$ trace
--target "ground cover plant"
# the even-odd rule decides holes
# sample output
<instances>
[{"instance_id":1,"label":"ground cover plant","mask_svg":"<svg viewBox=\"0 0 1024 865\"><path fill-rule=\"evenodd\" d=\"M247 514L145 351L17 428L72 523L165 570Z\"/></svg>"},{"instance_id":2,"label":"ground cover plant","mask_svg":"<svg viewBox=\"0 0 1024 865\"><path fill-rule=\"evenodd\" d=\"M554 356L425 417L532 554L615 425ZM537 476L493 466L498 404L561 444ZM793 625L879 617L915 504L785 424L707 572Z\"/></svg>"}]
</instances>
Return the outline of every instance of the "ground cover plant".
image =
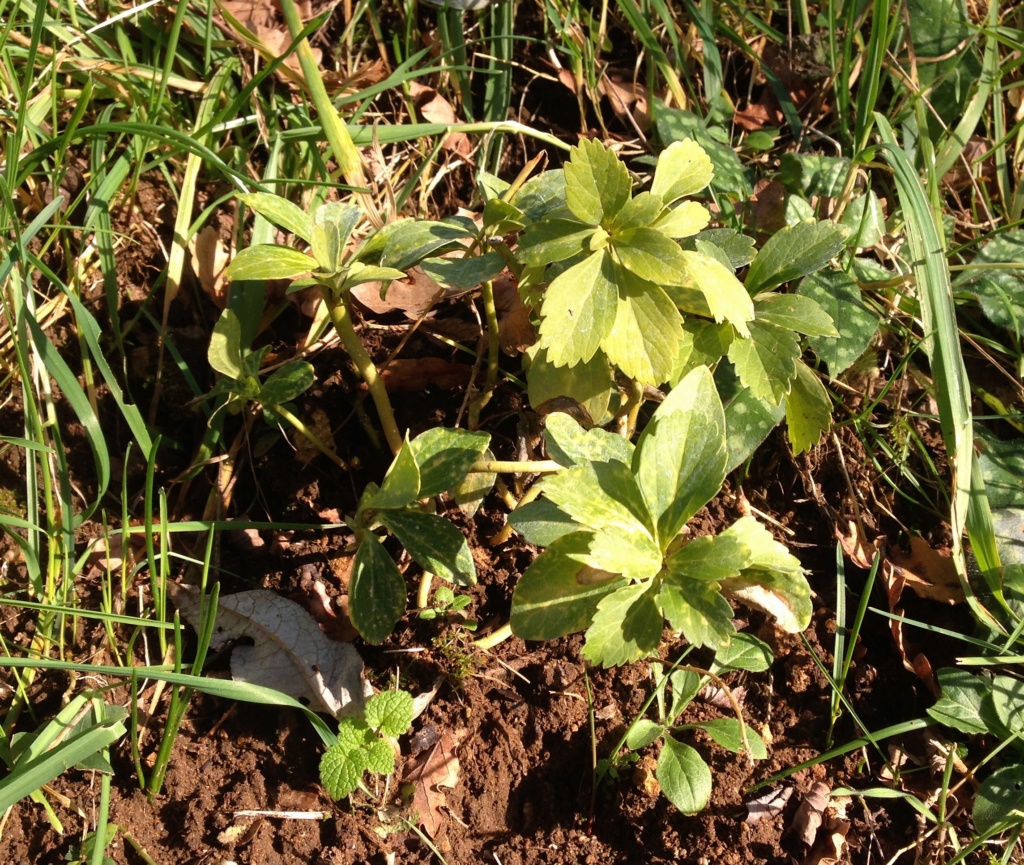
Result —
<instances>
[{"instance_id":1,"label":"ground cover plant","mask_svg":"<svg viewBox=\"0 0 1024 865\"><path fill-rule=\"evenodd\" d=\"M0 441L0 849L11 862L635 862L638 849L651 862L1021 862L1022 404L1020 9L1007 2L861 0L825 3L502 0L472 4L371 0L307 7L226 0L211 5L9 4L0 19L4 149L0 164Z\"/></svg>"}]
</instances>

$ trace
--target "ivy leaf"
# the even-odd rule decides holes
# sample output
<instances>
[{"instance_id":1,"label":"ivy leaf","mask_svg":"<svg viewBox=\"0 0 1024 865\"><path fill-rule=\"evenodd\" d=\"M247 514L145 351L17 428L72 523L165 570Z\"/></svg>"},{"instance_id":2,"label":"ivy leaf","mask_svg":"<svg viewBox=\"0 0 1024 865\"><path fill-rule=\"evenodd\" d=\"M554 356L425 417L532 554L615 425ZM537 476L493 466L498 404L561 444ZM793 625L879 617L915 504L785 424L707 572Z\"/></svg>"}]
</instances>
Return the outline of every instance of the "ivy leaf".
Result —
<instances>
[{"instance_id":1,"label":"ivy leaf","mask_svg":"<svg viewBox=\"0 0 1024 865\"><path fill-rule=\"evenodd\" d=\"M832 403L826 390L816 375L802 361L798 361L795 368L796 373L785 401L786 415L793 455L799 454L818 444L831 423Z\"/></svg>"},{"instance_id":2,"label":"ivy leaf","mask_svg":"<svg viewBox=\"0 0 1024 865\"><path fill-rule=\"evenodd\" d=\"M659 155L651 190L654 195L660 196L665 203L670 203L681 197L695 194L709 185L713 177L714 171L711 159L707 152L691 138L685 138L671 144Z\"/></svg>"},{"instance_id":3,"label":"ivy leaf","mask_svg":"<svg viewBox=\"0 0 1024 865\"><path fill-rule=\"evenodd\" d=\"M629 200L632 186L628 171L618 157L597 140L585 139L570 149L570 157L564 168L566 187L566 200L570 210L580 221L594 225L601 224L604 220L613 218Z\"/></svg>"},{"instance_id":4,"label":"ivy leaf","mask_svg":"<svg viewBox=\"0 0 1024 865\"><path fill-rule=\"evenodd\" d=\"M453 523L441 516L408 510L382 510L377 515L380 522L397 537L412 558L424 569L438 575L443 579L461 586L473 585L476 581L475 563L465 537Z\"/></svg>"},{"instance_id":5,"label":"ivy leaf","mask_svg":"<svg viewBox=\"0 0 1024 865\"><path fill-rule=\"evenodd\" d=\"M487 433L439 427L434 427L419 435L411 441L410 448L420 472L420 488L416 498L427 498L451 490L465 478L473 464L482 458L490 442L490 437Z\"/></svg>"},{"instance_id":6,"label":"ivy leaf","mask_svg":"<svg viewBox=\"0 0 1024 865\"><path fill-rule=\"evenodd\" d=\"M617 312L611 332L602 342L602 348L610 361L627 376L643 384L657 385L669 379L676 364L679 348L683 338L681 316L670 298L658 285L643 282L620 268L620 276Z\"/></svg>"},{"instance_id":7,"label":"ivy leaf","mask_svg":"<svg viewBox=\"0 0 1024 865\"><path fill-rule=\"evenodd\" d=\"M252 193L238 193L238 199L271 222L294 234L309 243L311 242L313 221L306 212L289 200L281 196L259 192Z\"/></svg>"},{"instance_id":8,"label":"ivy leaf","mask_svg":"<svg viewBox=\"0 0 1024 865\"><path fill-rule=\"evenodd\" d=\"M606 250L600 250L562 273L551 282L545 292L541 309L540 340L550 362L557 366L572 365L590 360L612 329L617 309L618 295L612 261Z\"/></svg>"},{"instance_id":9,"label":"ivy leaf","mask_svg":"<svg viewBox=\"0 0 1024 865\"><path fill-rule=\"evenodd\" d=\"M362 537L354 559L349 588L350 611L352 623L368 642L379 644L385 640L405 611L407 589L404 578L375 535L367 532Z\"/></svg>"},{"instance_id":10,"label":"ivy leaf","mask_svg":"<svg viewBox=\"0 0 1024 865\"><path fill-rule=\"evenodd\" d=\"M729 321L743 337L748 334L748 323L754 318L755 314L752 300L733 272L717 260L699 252L682 250L685 267L684 276L680 283L683 288L696 289L702 293L709 309L716 322Z\"/></svg>"},{"instance_id":11,"label":"ivy leaf","mask_svg":"<svg viewBox=\"0 0 1024 865\"><path fill-rule=\"evenodd\" d=\"M583 655L590 662L607 668L637 660L655 650L660 642L664 619L652 586L636 584L623 587L608 595L599 602L591 625L587 630Z\"/></svg>"},{"instance_id":12,"label":"ivy leaf","mask_svg":"<svg viewBox=\"0 0 1024 865\"><path fill-rule=\"evenodd\" d=\"M704 809L710 798L712 787L712 778L710 770L698 752L690 746L680 742L670 735L666 735L656 769L656 775L663 792L672 804L684 814L694 814Z\"/></svg>"},{"instance_id":13,"label":"ivy leaf","mask_svg":"<svg viewBox=\"0 0 1024 865\"><path fill-rule=\"evenodd\" d=\"M687 375L671 392L655 413L640 439L633 460L633 466L647 509L656 522L656 534L662 549L666 548L688 519L718 492L725 477L725 422L723 409L710 373L706 367L699 367Z\"/></svg>"},{"instance_id":14,"label":"ivy leaf","mask_svg":"<svg viewBox=\"0 0 1024 865\"><path fill-rule=\"evenodd\" d=\"M631 464L634 450L632 444L623 436L597 428L586 430L569 415L561 412L554 412L545 418L545 428L544 437L547 450L552 459L566 466L581 465L591 462L600 462L616 460L627 465Z\"/></svg>"},{"instance_id":15,"label":"ivy leaf","mask_svg":"<svg viewBox=\"0 0 1024 865\"><path fill-rule=\"evenodd\" d=\"M526 640L549 640L583 630L590 625L599 602L610 593L624 587L625 581L613 574L599 574L576 560L589 549L589 533L577 532L555 540L525 571L517 584L513 595L510 622L513 633Z\"/></svg>"},{"instance_id":16,"label":"ivy leaf","mask_svg":"<svg viewBox=\"0 0 1024 865\"><path fill-rule=\"evenodd\" d=\"M305 253L285 246L270 244L259 244L239 251L224 272L225 279L232 281L263 281L275 279L290 279L318 269L318 261Z\"/></svg>"},{"instance_id":17,"label":"ivy leaf","mask_svg":"<svg viewBox=\"0 0 1024 865\"><path fill-rule=\"evenodd\" d=\"M860 287L852 277L843 271L831 270L808 276L798 286L799 294L814 300L833 321L839 337L813 336L808 341L819 358L827 365L830 375L835 378L848 368L867 348L873 340L879 324L879 316L864 304Z\"/></svg>"},{"instance_id":18,"label":"ivy leaf","mask_svg":"<svg viewBox=\"0 0 1024 865\"><path fill-rule=\"evenodd\" d=\"M661 285L686 285L689 277L687 270L687 260L684 252L677 243L658 230L651 228L632 228L621 231L613 239L613 250L624 268L644 280Z\"/></svg>"},{"instance_id":19,"label":"ivy leaf","mask_svg":"<svg viewBox=\"0 0 1024 865\"><path fill-rule=\"evenodd\" d=\"M735 632L732 620L734 615L731 605L721 594L719 584L685 579L670 571L667 578L661 585L660 600L665 616L673 628L682 632L688 641L695 646L708 646L714 649L728 645Z\"/></svg>"},{"instance_id":20,"label":"ivy leaf","mask_svg":"<svg viewBox=\"0 0 1024 865\"><path fill-rule=\"evenodd\" d=\"M420 471L409 441L406 439L387 472L380 488L369 500L368 506L377 509L387 509L402 508L420 497Z\"/></svg>"},{"instance_id":21,"label":"ivy leaf","mask_svg":"<svg viewBox=\"0 0 1024 865\"><path fill-rule=\"evenodd\" d=\"M753 296L787 282L805 276L822 268L839 252L844 248L846 231L835 223L827 221L804 222L781 229L767 241L751 265L746 280L746 290Z\"/></svg>"},{"instance_id":22,"label":"ivy leaf","mask_svg":"<svg viewBox=\"0 0 1024 865\"><path fill-rule=\"evenodd\" d=\"M412 697L407 691L397 690L388 690L380 693L369 699L366 704L364 716L369 727L385 736L395 738L407 732L412 723L414 714L414 702Z\"/></svg>"},{"instance_id":23,"label":"ivy leaf","mask_svg":"<svg viewBox=\"0 0 1024 865\"><path fill-rule=\"evenodd\" d=\"M981 713L982 700L991 692L991 682L982 677L973 675L965 670L954 668L942 668L937 671L937 677L941 690L940 699L930 708L926 710L929 715L943 724L968 734L984 733L989 731Z\"/></svg>"},{"instance_id":24,"label":"ivy leaf","mask_svg":"<svg viewBox=\"0 0 1024 865\"><path fill-rule=\"evenodd\" d=\"M749 323L750 338L733 340L728 351L728 357L732 362L741 381L756 398L765 400L774 405L779 405L790 389L792 379L796 374L796 363L800 353L798 336L792 331L763 321L753 321Z\"/></svg>"},{"instance_id":25,"label":"ivy leaf","mask_svg":"<svg viewBox=\"0 0 1024 865\"><path fill-rule=\"evenodd\" d=\"M839 333L834 324L831 316L814 300L806 295L794 294L779 294L767 292L759 295L755 303L755 310L757 319L769 322L778 326L811 336L839 337Z\"/></svg>"},{"instance_id":26,"label":"ivy leaf","mask_svg":"<svg viewBox=\"0 0 1024 865\"><path fill-rule=\"evenodd\" d=\"M710 212L701 204L691 201L686 201L673 208L665 210L652 227L668 237L675 239L687 238L697 234L705 229L710 220Z\"/></svg>"},{"instance_id":27,"label":"ivy leaf","mask_svg":"<svg viewBox=\"0 0 1024 865\"><path fill-rule=\"evenodd\" d=\"M311 387L315 380L315 373L312 365L305 361L293 361L286 364L274 372L261 386L259 397L260 402L266 405L281 405L295 399Z\"/></svg>"},{"instance_id":28,"label":"ivy leaf","mask_svg":"<svg viewBox=\"0 0 1024 865\"><path fill-rule=\"evenodd\" d=\"M560 471L542 481L544 495L578 523L597 532L611 528L629 531L638 530L651 532L653 528L644 498L629 466L617 460L600 462L590 462Z\"/></svg>"}]
</instances>

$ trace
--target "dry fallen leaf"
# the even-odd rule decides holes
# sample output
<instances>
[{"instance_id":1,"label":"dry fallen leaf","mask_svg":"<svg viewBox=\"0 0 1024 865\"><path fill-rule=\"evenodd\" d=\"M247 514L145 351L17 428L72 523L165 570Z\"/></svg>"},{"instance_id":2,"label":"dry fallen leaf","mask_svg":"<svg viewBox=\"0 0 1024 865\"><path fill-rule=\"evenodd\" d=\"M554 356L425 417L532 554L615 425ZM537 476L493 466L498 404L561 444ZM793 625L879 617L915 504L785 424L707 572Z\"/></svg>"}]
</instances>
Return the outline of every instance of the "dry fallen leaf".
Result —
<instances>
[{"instance_id":1,"label":"dry fallen leaf","mask_svg":"<svg viewBox=\"0 0 1024 865\"><path fill-rule=\"evenodd\" d=\"M747 815L743 823L753 824L765 819L770 819L781 813L793 793L794 787L786 787L770 791L764 795L747 803Z\"/></svg>"},{"instance_id":2,"label":"dry fallen leaf","mask_svg":"<svg viewBox=\"0 0 1024 865\"><path fill-rule=\"evenodd\" d=\"M429 310L445 293L441 286L418 267L409 270L406 279L391 281L383 299L380 295L381 282L370 282L353 287L351 294L360 304L378 315L399 311L412 320L416 320Z\"/></svg>"},{"instance_id":3,"label":"dry fallen leaf","mask_svg":"<svg viewBox=\"0 0 1024 865\"><path fill-rule=\"evenodd\" d=\"M300 700L306 700L313 710L339 717L358 713L373 690L362 674L363 662L352 644L331 641L320 629L313 617L298 604L271 591L259 589L221 597L210 647L218 652L230 642L245 639L253 639L253 645L236 645L232 651L231 670L233 679L274 689ZM184 619L195 628L199 627L200 601L198 589L168 582L168 593Z\"/></svg>"},{"instance_id":4,"label":"dry fallen leaf","mask_svg":"<svg viewBox=\"0 0 1024 865\"><path fill-rule=\"evenodd\" d=\"M822 823L824 813L829 801L830 787L826 782L816 782L804 796L793 819L792 830L807 847L813 847L819 829Z\"/></svg>"},{"instance_id":5,"label":"dry fallen leaf","mask_svg":"<svg viewBox=\"0 0 1024 865\"><path fill-rule=\"evenodd\" d=\"M418 392L432 386L444 389L456 389L464 387L470 382L473 370L469 365L451 362L435 357L411 359L395 359L382 369L380 374L388 393L407 392Z\"/></svg>"},{"instance_id":6,"label":"dry fallen leaf","mask_svg":"<svg viewBox=\"0 0 1024 865\"><path fill-rule=\"evenodd\" d=\"M887 580L891 584L892 576L898 576L905 587L909 587L920 597L954 605L965 600L964 592L951 557L938 552L923 537L917 536L910 541L910 553L905 553L894 547L888 551L887 561L892 567Z\"/></svg>"},{"instance_id":7,"label":"dry fallen leaf","mask_svg":"<svg viewBox=\"0 0 1024 865\"><path fill-rule=\"evenodd\" d=\"M466 735L465 729L454 733L445 730L438 742L421 753L405 772L402 783L414 784L414 790L412 806L417 815L420 824L430 836L435 837L444 824L444 813L442 809L446 804L446 796L441 788L453 789L458 782L460 765L456 750Z\"/></svg>"},{"instance_id":8,"label":"dry fallen leaf","mask_svg":"<svg viewBox=\"0 0 1024 865\"><path fill-rule=\"evenodd\" d=\"M410 94L421 117L427 122L448 125L460 122L452 105L435 89L421 84L411 79L408 84ZM443 149L451 151L464 158L472 152L472 145L468 136L461 132L453 132L447 136L442 145Z\"/></svg>"},{"instance_id":9,"label":"dry fallen leaf","mask_svg":"<svg viewBox=\"0 0 1024 865\"><path fill-rule=\"evenodd\" d=\"M223 309L227 301L227 285L223 275L232 255L221 239L218 229L212 225L208 225L203 228L190 240L188 245L191 255L191 264L202 289L219 309Z\"/></svg>"}]
</instances>

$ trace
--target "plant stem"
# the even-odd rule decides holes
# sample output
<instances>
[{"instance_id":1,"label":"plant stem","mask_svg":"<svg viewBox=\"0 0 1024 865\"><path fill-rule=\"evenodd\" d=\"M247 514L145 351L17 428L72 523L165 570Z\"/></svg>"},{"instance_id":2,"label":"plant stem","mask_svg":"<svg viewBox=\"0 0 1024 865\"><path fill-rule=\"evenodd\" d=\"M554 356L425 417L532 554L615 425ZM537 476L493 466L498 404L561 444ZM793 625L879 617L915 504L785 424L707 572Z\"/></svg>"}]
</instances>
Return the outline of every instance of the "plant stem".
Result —
<instances>
[{"instance_id":1,"label":"plant stem","mask_svg":"<svg viewBox=\"0 0 1024 865\"><path fill-rule=\"evenodd\" d=\"M393 453L397 454L402 446L403 438L398 428L386 389L377 369L354 329L347 302L344 297L334 299L328 286L321 286L324 300L328 308L331 319L342 343L364 381L375 404L386 439Z\"/></svg>"},{"instance_id":2,"label":"plant stem","mask_svg":"<svg viewBox=\"0 0 1024 865\"><path fill-rule=\"evenodd\" d=\"M489 650L512 636L511 625L507 623L491 633L476 640L471 644L476 648L483 650Z\"/></svg>"},{"instance_id":3,"label":"plant stem","mask_svg":"<svg viewBox=\"0 0 1024 865\"><path fill-rule=\"evenodd\" d=\"M553 460L516 461L482 460L473 464L470 468L468 473L488 473L492 474L503 473L554 473L566 468Z\"/></svg>"},{"instance_id":4,"label":"plant stem","mask_svg":"<svg viewBox=\"0 0 1024 865\"><path fill-rule=\"evenodd\" d=\"M342 469L348 470L347 464L324 442L297 417L281 405L265 405L268 410L291 425L313 445L319 451Z\"/></svg>"},{"instance_id":5,"label":"plant stem","mask_svg":"<svg viewBox=\"0 0 1024 865\"><path fill-rule=\"evenodd\" d=\"M498 378L499 350L499 326L496 309L492 281L488 280L481 284L481 297L483 302L487 324L488 340L488 354L487 369L483 391L471 402L469 410L469 427L473 430L478 429L480 413L490 400Z\"/></svg>"},{"instance_id":6,"label":"plant stem","mask_svg":"<svg viewBox=\"0 0 1024 865\"><path fill-rule=\"evenodd\" d=\"M433 574L429 571L424 570L419 583L417 594L417 609L422 610L427 609L429 605Z\"/></svg>"}]
</instances>

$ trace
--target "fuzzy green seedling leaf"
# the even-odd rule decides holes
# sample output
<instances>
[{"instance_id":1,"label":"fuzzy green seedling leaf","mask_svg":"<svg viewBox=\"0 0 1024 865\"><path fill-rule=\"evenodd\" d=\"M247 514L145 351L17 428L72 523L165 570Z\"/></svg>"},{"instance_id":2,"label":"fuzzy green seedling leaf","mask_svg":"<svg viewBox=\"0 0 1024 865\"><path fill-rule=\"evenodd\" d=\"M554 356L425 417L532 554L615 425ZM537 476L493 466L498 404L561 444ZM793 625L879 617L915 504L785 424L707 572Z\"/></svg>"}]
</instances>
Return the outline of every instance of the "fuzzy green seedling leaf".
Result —
<instances>
[{"instance_id":1,"label":"fuzzy green seedling leaf","mask_svg":"<svg viewBox=\"0 0 1024 865\"><path fill-rule=\"evenodd\" d=\"M627 733L625 743L626 747L632 751L638 751L657 741L665 733L665 728L660 724L648 719L638 719L631 727Z\"/></svg>"},{"instance_id":2,"label":"fuzzy green seedling leaf","mask_svg":"<svg viewBox=\"0 0 1024 865\"><path fill-rule=\"evenodd\" d=\"M695 725L706 732L716 744L734 753L744 753L743 740L739 719L735 718L720 718L702 722ZM755 760L767 759L767 750L763 739L748 724L745 731L750 755Z\"/></svg>"},{"instance_id":3,"label":"fuzzy green seedling leaf","mask_svg":"<svg viewBox=\"0 0 1024 865\"><path fill-rule=\"evenodd\" d=\"M624 587L625 581L616 575L598 573L580 564L577 558L588 551L589 537L588 533L576 532L556 539L524 572L514 591L510 622L513 633L526 640L549 640L584 630L591 622L599 602L610 593Z\"/></svg>"},{"instance_id":4,"label":"fuzzy green seedling leaf","mask_svg":"<svg viewBox=\"0 0 1024 865\"><path fill-rule=\"evenodd\" d=\"M345 798L356 789L365 772L369 768L367 747L373 742L373 732L359 719L343 719L339 724L338 741L326 750L320 761L320 778L327 792L335 799Z\"/></svg>"},{"instance_id":5,"label":"fuzzy green seedling leaf","mask_svg":"<svg viewBox=\"0 0 1024 865\"><path fill-rule=\"evenodd\" d=\"M428 430L413 439L410 446L420 471L420 489L417 497L425 498L438 495L452 489L465 478L473 464L482 458L490 442L490 435L484 432L436 427Z\"/></svg>"},{"instance_id":6,"label":"fuzzy green seedling leaf","mask_svg":"<svg viewBox=\"0 0 1024 865\"><path fill-rule=\"evenodd\" d=\"M583 655L590 662L607 668L635 661L655 651L660 641L664 620L653 585L636 584L623 587L606 596L599 602L591 624L587 631Z\"/></svg>"},{"instance_id":7,"label":"fuzzy green seedling leaf","mask_svg":"<svg viewBox=\"0 0 1024 865\"><path fill-rule=\"evenodd\" d=\"M779 405L790 389L792 381L796 374L796 364L800 354L798 337L794 332L764 321L753 321L749 323L750 338L733 340L728 351L728 356L744 386L748 388L754 397L765 400L774 406Z\"/></svg>"},{"instance_id":8,"label":"fuzzy green seedling leaf","mask_svg":"<svg viewBox=\"0 0 1024 865\"><path fill-rule=\"evenodd\" d=\"M377 509L393 509L402 508L420 498L420 487L421 483L420 470L410 443L407 438L388 470L379 490L370 499L367 506Z\"/></svg>"},{"instance_id":9,"label":"fuzzy green seedling leaf","mask_svg":"<svg viewBox=\"0 0 1024 865\"><path fill-rule=\"evenodd\" d=\"M399 690L389 690L376 695L367 701L364 712L366 723L382 736L396 738L407 732L412 723L414 714L414 700L408 692Z\"/></svg>"},{"instance_id":10,"label":"fuzzy green seedling leaf","mask_svg":"<svg viewBox=\"0 0 1024 865\"><path fill-rule=\"evenodd\" d=\"M741 336L748 336L748 324L755 316L754 307L749 295L731 270L715 259L700 252L682 250L685 267L684 276L678 283L681 287L700 291L703 295L711 314L718 323L725 321L733 325Z\"/></svg>"},{"instance_id":11,"label":"fuzzy green seedling leaf","mask_svg":"<svg viewBox=\"0 0 1024 865\"><path fill-rule=\"evenodd\" d=\"M383 643L405 611L407 588L403 576L376 536L368 532L363 535L354 558L349 590L349 600L352 623L367 641L376 644Z\"/></svg>"},{"instance_id":12,"label":"fuzzy green seedling leaf","mask_svg":"<svg viewBox=\"0 0 1024 865\"><path fill-rule=\"evenodd\" d=\"M631 443L622 436L597 428L586 430L568 414L561 412L554 412L545 419L544 439L550 457L565 466L582 465L589 462L598 462L616 460L627 465L631 463L634 449Z\"/></svg>"},{"instance_id":13,"label":"fuzzy green seedling leaf","mask_svg":"<svg viewBox=\"0 0 1024 865\"><path fill-rule=\"evenodd\" d=\"M786 416L791 446L794 456L804 452L817 445L831 424L832 404L827 391L812 370L801 361L796 362L796 374L791 384L791 389L785 400Z\"/></svg>"},{"instance_id":14,"label":"fuzzy green seedling leaf","mask_svg":"<svg viewBox=\"0 0 1024 865\"><path fill-rule=\"evenodd\" d=\"M310 388L316 379L313 366L305 361L292 361L275 371L261 386L259 396L259 401L265 405L282 405L295 399Z\"/></svg>"},{"instance_id":15,"label":"fuzzy green seedling leaf","mask_svg":"<svg viewBox=\"0 0 1024 865\"><path fill-rule=\"evenodd\" d=\"M263 281L277 279L291 279L317 269L318 263L316 259L304 253L286 246L271 244L261 244L240 250L224 272L225 279L232 281Z\"/></svg>"},{"instance_id":16,"label":"fuzzy green seedling leaf","mask_svg":"<svg viewBox=\"0 0 1024 865\"><path fill-rule=\"evenodd\" d=\"M943 724L968 734L988 733L988 727L982 715L982 704L987 695L991 693L992 683L986 678L974 675L962 669L952 668L942 668L937 671L937 677L941 690L940 699L931 707L926 710L931 717Z\"/></svg>"},{"instance_id":17,"label":"fuzzy green seedling leaf","mask_svg":"<svg viewBox=\"0 0 1024 865\"><path fill-rule=\"evenodd\" d=\"M670 571L661 586L659 599L665 615L672 627L681 632L692 645L699 646L708 646L715 649L728 645L736 631L732 622L734 614L731 606L721 593L718 583L690 580Z\"/></svg>"},{"instance_id":18,"label":"fuzzy green seedling leaf","mask_svg":"<svg viewBox=\"0 0 1024 865\"><path fill-rule=\"evenodd\" d=\"M213 369L232 380L240 380L243 375L243 366L241 348L241 325L238 317L232 309L226 308L216 322L213 329L207 354L209 364Z\"/></svg>"},{"instance_id":19,"label":"fuzzy green seedling leaf","mask_svg":"<svg viewBox=\"0 0 1024 865\"><path fill-rule=\"evenodd\" d=\"M616 155L597 140L585 139L570 149L570 157L564 168L566 188L566 202L573 215L582 222L594 225L613 219L630 198L632 184L626 167Z\"/></svg>"},{"instance_id":20,"label":"fuzzy green seedling leaf","mask_svg":"<svg viewBox=\"0 0 1024 865\"><path fill-rule=\"evenodd\" d=\"M673 208L664 210L652 227L668 237L675 239L688 238L704 230L710 221L710 212L701 204L691 201L685 201Z\"/></svg>"},{"instance_id":21,"label":"fuzzy green seedling leaf","mask_svg":"<svg viewBox=\"0 0 1024 865\"><path fill-rule=\"evenodd\" d=\"M822 269L845 246L846 230L831 221L803 222L776 232L765 244L751 265L746 280L746 289L753 296Z\"/></svg>"},{"instance_id":22,"label":"fuzzy green seedling leaf","mask_svg":"<svg viewBox=\"0 0 1024 865\"><path fill-rule=\"evenodd\" d=\"M625 271L618 269L620 275L618 304L612 329L601 345L609 361L630 378L647 385L657 385L669 379L676 365L680 346L683 340L682 319L671 299L658 285L643 282Z\"/></svg>"},{"instance_id":23,"label":"fuzzy green seedling leaf","mask_svg":"<svg viewBox=\"0 0 1024 865\"><path fill-rule=\"evenodd\" d=\"M309 243L312 239L312 233L313 221L309 215L291 201L280 196L261 192L242 193L237 196L242 202L271 222L294 234Z\"/></svg>"},{"instance_id":24,"label":"fuzzy green seedling leaf","mask_svg":"<svg viewBox=\"0 0 1024 865\"><path fill-rule=\"evenodd\" d=\"M718 492L725 477L725 422L723 409L710 373L706 367L699 367L687 375L672 391L655 413L640 439L632 463L643 498L656 526L656 535L664 550L686 522Z\"/></svg>"},{"instance_id":25,"label":"fuzzy green seedling leaf","mask_svg":"<svg viewBox=\"0 0 1024 865\"><path fill-rule=\"evenodd\" d=\"M444 517L410 510L381 510L377 515L380 522L397 537L411 557L424 569L460 586L474 585L476 581L475 563L465 537L454 524Z\"/></svg>"},{"instance_id":26,"label":"fuzzy green seedling leaf","mask_svg":"<svg viewBox=\"0 0 1024 865\"><path fill-rule=\"evenodd\" d=\"M712 786L712 778L710 770L698 752L690 746L680 742L671 736L665 736L662 750L656 766L656 775L663 792L672 804L684 814L694 814L702 810L709 802Z\"/></svg>"},{"instance_id":27,"label":"fuzzy green seedling leaf","mask_svg":"<svg viewBox=\"0 0 1024 865\"><path fill-rule=\"evenodd\" d=\"M590 360L612 329L617 311L618 293L612 259L606 250L591 253L588 258L565 271L553 280L546 289L541 310L540 338L541 346L546 349L550 362L557 366L572 365Z\"/></svg>"},{"instance_id":28,"label":"fuzzy green seedling leaf","mask_svg":"<svg viewBox=\"0 0 1024 865\"><path fill-rule=\"evenodd\" d=\"M764 321L811 336L837 337L840 335L834 324L832 317L813 299L805 295L795 294L779 294L768 292L760 294L755 303L755 310L757 319Z\"/></svg>"},{"instance_id":29,"label":"fuzzy green seedling leaf","mask_svg":"<svg viewBox=\"0 0 1024 865\"><path fill-rule=\"evenodd\" d=\"M662 198L665 203L670 203L681 197L692 195L702 190L710 184L714 174L714 170L711 159L707 152L691 138L684 138L669 145L659 156L652 185L652 193Z\"/></svg>"}]
</instances>

